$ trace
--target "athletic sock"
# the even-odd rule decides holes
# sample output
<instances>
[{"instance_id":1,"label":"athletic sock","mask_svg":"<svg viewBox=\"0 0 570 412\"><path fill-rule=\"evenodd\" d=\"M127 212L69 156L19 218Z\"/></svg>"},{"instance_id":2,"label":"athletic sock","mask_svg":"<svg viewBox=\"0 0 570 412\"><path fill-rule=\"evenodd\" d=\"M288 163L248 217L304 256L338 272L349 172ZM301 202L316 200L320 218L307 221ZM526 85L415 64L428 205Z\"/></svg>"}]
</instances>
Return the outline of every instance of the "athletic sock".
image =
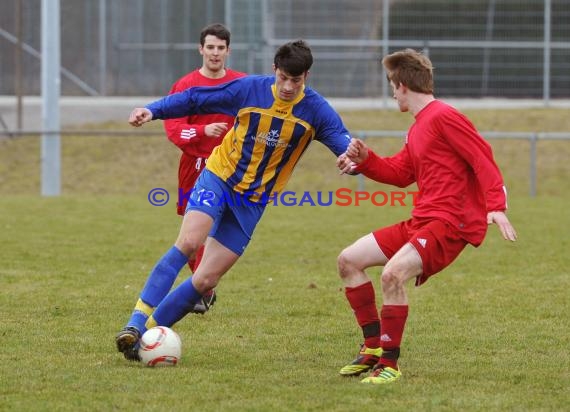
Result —
<instances>
[{"instance_id":1,"label":"athletic sock","mask_svg":"<svg viewBox=\"0 0 570 412\"><path fill-rule=\"evenodd\" d=\"M408 305L383 305L381 311L381 334L380 339L383 353L380 359L379 363L383 365L398 369L397 363L399 356L401 342L408 314Z\"/></svg>"},{"instance_id":2,"label":"athletic sock","mask_svg":"<svg viewBox=\"0 0 570 412\"><path fill-rule=\"evenodd\" d=\"M171 288L179 272L188 260L187 256L182 253L176 246L172 246L161 258L150 273L148 278L130 318L127 324L128 327L134 327L138 329L141 334L146 330L145 325L146 321L153 311L167 294Z\"/></svg>"},{"instance_id":3,"label":"athletic sock","mask_svg":"<svg viewBox=\"0 0 570 412\"><path fill-rule=\"evenodd\" d=\"M189 313L196 303L202 296L195 288L192 282L192 276L182 283L165 297L155 310L146 323L146 327L150 328L157 325L170 327Z\"/></svg>"},{"instance_id":4,"label":"athletic sock","mask_svg":"<svg viewBox=\"0 0 570 412\"><path fill-rule=\"evenodd\" d=\"M144 302L139 298L132 313L128 323L127 322L127 327L135 327L139 332L144 333L144 326L148 318L153 312L154 308L150 306Z\"/></svg>"},{"instance_id":5,"label":"athletic sock","mask_svg":"<svg viewBox=\"0 0 570 412\"><path fill-rule=\"evenodd\" d=\"M357 322L363 331L364 343L367 348L376 348L380 347L380 321L376 304L374 287L371 281L370 281L353 288L349 287L345 287L345 295L355 315Z\"/></svg>"}]
</instances>

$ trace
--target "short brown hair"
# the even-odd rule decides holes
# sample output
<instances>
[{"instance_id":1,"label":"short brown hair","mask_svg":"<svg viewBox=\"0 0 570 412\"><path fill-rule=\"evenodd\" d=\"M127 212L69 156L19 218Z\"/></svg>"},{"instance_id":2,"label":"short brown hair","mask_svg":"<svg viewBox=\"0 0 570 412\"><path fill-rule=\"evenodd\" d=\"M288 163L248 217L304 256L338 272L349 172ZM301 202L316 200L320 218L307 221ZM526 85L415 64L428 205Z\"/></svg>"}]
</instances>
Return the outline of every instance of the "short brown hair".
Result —
<instances>
[{"instance_id":1,"label":"short brown hair","mask_svg":"<svg viewBox=\"0 0 570 412\"><path fill-rule=\"evenodd\" d=\"M313 59L311 50L308 44L304 40L301 39L289 42L279 47L274 56L274 64L276 69L278 68L283 71L292 76L298 76L309 71L313 63Z\"/></svg>"},{"instance_id":2,"label":"short brown hair","mask_svg":"<svg viewBox=\"0 0 570 412\"><path fill-rule=\"evenodd\" d=\"M218 23L214 23L207 26L202 29L200 36L200 43L203 47L205 43L205 39L207 35L212 35L222 40L226 40L226 46L229 47L230 43L231 34L229 30L222 24Z\"/></svg>"},{"instance_id":3,"label":"short brown hair","mask_svg":"<svg viewBox=\"0 0 570 412\"><path fill-rule=\"evenodd\" d=\"M429 58L425 55L415 50L409 48L387 55L382 59L382 63L386 70L388 79L397 86L401 83L411 90L415 92L427 94L433 94L434 90L433 75L433 67Z\"/></svg>"}]
</instances>

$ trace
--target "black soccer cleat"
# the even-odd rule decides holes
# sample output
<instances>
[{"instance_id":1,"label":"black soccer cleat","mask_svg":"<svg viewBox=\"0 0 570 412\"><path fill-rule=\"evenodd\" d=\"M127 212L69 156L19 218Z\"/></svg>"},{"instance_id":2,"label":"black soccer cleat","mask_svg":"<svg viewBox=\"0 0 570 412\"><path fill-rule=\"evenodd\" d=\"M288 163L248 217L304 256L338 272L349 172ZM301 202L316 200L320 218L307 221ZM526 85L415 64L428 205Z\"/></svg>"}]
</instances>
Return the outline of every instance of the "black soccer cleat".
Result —
<instances>
[{"instance_id":1,"label":"black soccer cleat","mask_svg":"<svg viewBox=\"0 0 570 412\"><path fill-rule=\"evenodd\" d=\"M194 306L190 311L190 313L205 314L209 310L211 306L213 306L217 299L217 296L215 290L213 290L208 294L203 296Z\"/></svg>"},{"instance_id":2,"label":"black soccer cleat","mask_svg":"<svg viewBox=\"0 0 570 412\"><path fill-rule=\"evenodd\" d=\"M124 328L116 335L115 340L117 346L117 350L122 353L127 360L132 361L141 361L140 357L138 353L138 346L141 335L138 329L128 326Z\"/></svg>"}]
</instances>

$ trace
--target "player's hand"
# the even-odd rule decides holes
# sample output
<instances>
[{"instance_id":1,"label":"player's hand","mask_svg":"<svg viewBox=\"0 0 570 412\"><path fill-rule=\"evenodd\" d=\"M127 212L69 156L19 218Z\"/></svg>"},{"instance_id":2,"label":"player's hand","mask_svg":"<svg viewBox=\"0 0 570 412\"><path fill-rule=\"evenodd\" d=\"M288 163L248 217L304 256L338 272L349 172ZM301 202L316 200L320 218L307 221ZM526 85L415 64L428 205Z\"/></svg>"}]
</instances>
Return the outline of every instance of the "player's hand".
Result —
<instances>
[{"instance_id":1,"label":"player's hand","mask_svg":"<svg viewBox=\"0 0 570 412\"><path fill-rule=\"evenodd\" d=\"M346 154L349 160L358 165L365 161L368 157L368 147L362 140L358 139L352 138L350 143L346 151Z\"/></svg>"},{"instance_id":2,"label":"player's hand","mask_svg":"<svg viewBox=\"0 0 570 412\"><path fill-rule=\"evenodd\" d=\"M492 224L494 223L498 225L502 235L505 240L516 241L517 237L516 231L512 225L509 221L505 213L501 211L493 211L487 213L487 223Z\"/></svg>"},{"instance_id":3,"label":"player's hand","mask_svg":"<svg viewBox=\"0 0 570 412\"><path fill-rule=\"evenodd\" d=\"M353 169L357 166L347 157L348 156L344 153L337 158L336 164L340 171L341 175L346 173L349 174L354 174Z\"/></svg>"},{"instance_id":4,"label":"player's hand","mask_svg":"<svg viewBox=\"0 0 570 412\"><path fill-rule=\"evenodd\" d=\"M223 135L227 132L228 128L228 123L213 123L206 125L204 130L207 137L216 138L217 138Z\"/></svg>"},{"instance_id":5,"label":"player's hand","mask_svg":"<svg viewBox=\"0 0 570 412\"><path fill-rule=\"evenodd\" d=\"M129 117L129 124L135 127L139 127L143 124L152 120L153 116L151 111L146 108L135 108L131 113Z\"/></svg>"}]
</instances>

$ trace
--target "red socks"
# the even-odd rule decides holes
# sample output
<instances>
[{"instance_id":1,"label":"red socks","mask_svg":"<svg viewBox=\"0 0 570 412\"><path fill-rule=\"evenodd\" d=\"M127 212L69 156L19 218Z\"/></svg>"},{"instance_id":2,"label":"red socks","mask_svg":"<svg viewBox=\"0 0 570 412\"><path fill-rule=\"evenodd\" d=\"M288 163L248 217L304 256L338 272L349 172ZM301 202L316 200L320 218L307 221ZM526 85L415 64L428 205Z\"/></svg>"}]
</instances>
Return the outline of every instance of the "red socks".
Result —
<instances>
[{"instance_id":1,"label":"red socks","mask_svg":"<svg viewBox=\"0 0 570 412\"><path fill-rule=\"evenodd\" d=\"M353 310L358 324L362 328L366 347L373 348L382 347L383 352L379 363L398 370L397 362L399 355L402 338L408 314L408 305L383 305L381 309L381 315L379 319L375 298L375 294L372 282L368 282L353 288L345 287L345 294L350 305Z\"/></svg>"},{"instance_id":2,"label":"red socks","mask_svg":"<svg viewBox=\"0 0 570 412\"><path fill-rule=\"evenodd\" d=\"M380 337L380 321L375 299L375 293L372 282L368 282L353 288L345 287L345 295L350 305L354 312L358 325L362 328L365 341L365 346L369 348L377 348L381 346Z\"/></svg>"},{"instance_id":3,"label":"red socks","mask_svg":"<svg viewBox=\"0 0 570 412\"><path fill-rule=\"evenodd\" d=\"M380 345L384 351L380 360L381 364L397 369L397 361L399 356L400 346L408 313L408 305L383 305L381 311L381 328Z\"/></svg>"}]
</instances>

